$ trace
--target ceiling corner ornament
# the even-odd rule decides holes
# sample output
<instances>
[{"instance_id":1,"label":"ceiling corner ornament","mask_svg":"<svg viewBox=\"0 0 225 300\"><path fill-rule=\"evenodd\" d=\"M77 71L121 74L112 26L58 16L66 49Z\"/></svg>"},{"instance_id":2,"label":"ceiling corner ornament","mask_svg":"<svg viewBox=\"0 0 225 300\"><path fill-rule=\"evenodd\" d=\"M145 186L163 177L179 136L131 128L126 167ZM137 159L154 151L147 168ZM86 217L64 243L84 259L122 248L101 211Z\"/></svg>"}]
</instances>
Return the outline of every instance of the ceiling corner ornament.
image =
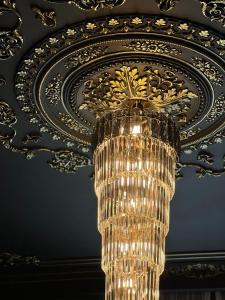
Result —
<instances>
[{"instance_id":1,"label":"ceiling corner ornament","mask_svg":"<svg viewBox=\"0 0 225 300\"><path fill-rule=\"evenodd\" d=\"M17 22L15 26L11 28L5 29L0 29L0 60L3 60L8 59L15 55L17 52L22 46L23 42L23 38L21 32L22 19L19 13L16 8L16 5L14 0L4 0L0 2L0 17L5 14L10 13L14 14L17 18Z\"/></svg>"},{"instance_id":2,"label":"ceiling corner ornament","mask_svg":"<svg viewBox=\"0 0 225 300\"><path fill-rule=\"evenodd\" d=\"M46 1L58 3L63 2L70 4L74 4L75 5L79 8L83 10L97 10L103 8L109 8L111 9L117 6L119 6L123 4L126 0L62 0L56 1L58 0L44 0Z\"/></svg>"},{"instance_id":3,"label":"ceiling corner ornament","mask_svg":"<svg viewBox=\"0 0 225 300\"><path fill-rule=\"evenodd\" d=\"M28 266L38 266L40 262L40 260L35 256L23 256L15 253L3 252L4 253L0 253L0 268L18 267L23 266L21 267Z\"/></svg>"},{"instance_id":4,"label":"ceiling corner ornament","mask_svg":"<svg viewBox=\"0 0 225 300\"><path fill-rule=\"evenodd\" d=\"M225 28L225 4L224 0L200 0L202 8L202 11L205 16L211 19L211 21L216 21L220 22Z\"/></svg>"},{"instance_id":5,"label":"ceiling corner ornament","mask_svg":"<svg viewBox=\"0 0 225 300\"><path fill-rule=\"evenodd\" d=\"M40 7L36 6L38 5L33 5L31 8L32 10L35 14L36 19L40 20L42 24L46 27L56 27L56 12L54 10L44 9Z\"/></svg>"},{"instance_id":6,"label":"ceiling corner ornament","mask_svg":"<svg viewBox=\"0 0 225 300\"><path fill-rule=\"evenodd\" d=\"M160 10L163 11L168 11L175 7L176 3L181 0L156 0L157 3Z\"/></svg>"}]
</instances>

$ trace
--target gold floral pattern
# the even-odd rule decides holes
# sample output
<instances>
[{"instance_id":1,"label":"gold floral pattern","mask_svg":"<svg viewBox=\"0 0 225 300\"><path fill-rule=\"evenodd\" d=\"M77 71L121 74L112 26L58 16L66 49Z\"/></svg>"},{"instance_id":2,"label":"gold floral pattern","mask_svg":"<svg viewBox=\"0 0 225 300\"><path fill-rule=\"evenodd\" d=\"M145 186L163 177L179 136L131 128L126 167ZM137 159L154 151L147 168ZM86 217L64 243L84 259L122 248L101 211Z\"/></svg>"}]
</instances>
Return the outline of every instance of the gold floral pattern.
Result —
<instances>
[{"instance_id":1,"label":"gold floral pattern","mask_svg":"<svg viewBox=\"0 0 225 300\"><path fill-rule=\"evenodd\" d=\"M48 84L45 90L46 97L50 103L54 105L58 104L61 98L61 89L63 81L63 76L62 78L61 74L57 74Z\"/></svg>"},{"instance_id":2,"label":"gold floral pattern","mask_svg":"<svg viewBox=\"0 0 225 300\"><path fill-rule=\"evenodd\" d=\"M223 76L217 68L209 63L209 62L201 58L195 57L191 60L193 61L193 65L203 73L212 83L220 85L223 85Z\"/></svg>"},{"instance_id":3,"label":"gold floral pattern","mask_svg":"<svg viewBox=\"0 0 225 300\"><path fill-rule=\"evenodd\" d=\"M166 21L163 19L157 19L155 22L156 25L159 26L165 26L166 25Z\"/></svg>"},{"instance_id":4,"label":"gold floral pattern","mask_svg":"<svg viewBox=\"0 0 225 300\"><path fill-rule=\"evenodd\" d=\"M128 107L135 104L133 103L141 102L144 107L156 112L160 112L167 105L178 102L185 99L191 99L198 96L184 87L184 83L177 78L175 74L169 71L160 72L158 69L152 69L151 67L147 67L141 76L137 67L132 68L129 66L123 66L119 70L115 70L115 78L108 78L104 75L96 80L98 81L91 80L85 83L84 97L84 101L79 108L81 110L91 110L95 112L97 117L101 116L106 110L117 110L124 106Z\"/></svg>"},{"instance_id":5,"label":"gold floral pattern","mask_svg":"<svg viewBox=\"0 0 225 300\"><path fill-rule=\"evenodd\" d=\"M186 31L189 30L189 25L186 23L182 23L177 27L181 30L182 30Z\"/></svg>"},{"instance_id":6,"label":"gold floral pattern","mask_svg":"<svg viewBox=\"0 0 225 300\"><path fill-rule=\"evenodd\" d=\"M162 41L148 41L144 40L146 41L132 41L125 45L125 47L136 51L142 51L152 53L161 54L166 55L167 54L176 56L182 53L178 48Z\"/></svg>"}]
</instances>

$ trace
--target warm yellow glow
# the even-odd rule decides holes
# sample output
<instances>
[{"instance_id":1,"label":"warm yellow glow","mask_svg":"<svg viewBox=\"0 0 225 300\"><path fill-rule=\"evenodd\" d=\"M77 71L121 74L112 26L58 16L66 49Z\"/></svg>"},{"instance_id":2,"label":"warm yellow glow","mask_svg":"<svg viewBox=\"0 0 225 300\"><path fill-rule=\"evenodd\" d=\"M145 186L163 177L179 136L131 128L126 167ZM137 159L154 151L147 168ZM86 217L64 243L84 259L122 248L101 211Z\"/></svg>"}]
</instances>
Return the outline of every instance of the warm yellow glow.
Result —
<instances>
[{"instance_id":1,"label":"warm yellow glow","mask_svg":"<svg viewBox=\"0 0 225 300\"><path fill-rule=\"evenodd\" d=\"M174 193L175 183L175 174L176 152L170 145L156 138L151 136L151 128L145 127L135 119L135 123L129 125L128 130L121 125L116 136L106 137L97 147L94 154L95 174L95 188L98 199L98 228L102 236L102 268L106 275L106 288L105 299L110 300L159 300L159 278L164 269L165 257L165 238L168 232L169 224L169 203Z\"/></svg>"}]
</instances>

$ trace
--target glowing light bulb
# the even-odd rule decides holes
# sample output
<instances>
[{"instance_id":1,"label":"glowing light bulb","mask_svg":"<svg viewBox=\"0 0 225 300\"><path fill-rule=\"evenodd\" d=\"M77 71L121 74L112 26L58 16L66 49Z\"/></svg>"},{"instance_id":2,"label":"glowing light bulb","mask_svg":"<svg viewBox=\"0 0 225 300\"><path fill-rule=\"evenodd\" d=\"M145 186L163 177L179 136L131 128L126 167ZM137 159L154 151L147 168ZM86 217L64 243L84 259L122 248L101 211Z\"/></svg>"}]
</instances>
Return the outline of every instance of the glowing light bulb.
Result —
<instances>
[{"instance_id":1,"label":"glowing light bulb","mask_svg":"<svg viewBox=\"0 0 225 300\"><path fill-rule=\"evenodd\" d=\"M139 125L134 125L131 129L131 131L132 135L136 135L141 133L141 126Z\"/></svg>"}]
</instances>

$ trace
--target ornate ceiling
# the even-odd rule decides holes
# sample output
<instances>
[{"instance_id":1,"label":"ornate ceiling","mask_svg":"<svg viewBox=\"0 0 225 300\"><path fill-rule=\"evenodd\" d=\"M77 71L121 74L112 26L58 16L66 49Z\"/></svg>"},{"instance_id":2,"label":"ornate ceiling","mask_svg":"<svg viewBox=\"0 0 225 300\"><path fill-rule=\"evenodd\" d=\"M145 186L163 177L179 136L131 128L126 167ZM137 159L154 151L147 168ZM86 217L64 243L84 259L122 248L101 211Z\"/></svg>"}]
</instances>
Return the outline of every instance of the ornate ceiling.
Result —
<instances>
[{"instance_id":1,"label":"ornate ceiling","mask_svg":"<svg viewBox=\"0 0 225 300\"><path fill-rule=\"evenodd\" d=\"M79 187L79 183L89 181L87 194L95 201L91 188L92 165L91 144L92 135L96 120L105 110L112 111L117 107L123 106L124 100L128 97L144 98L147 107L166 113L174 119L180 130L182 152L180 161L177 166L177 178L181 180L182 194L179 189L176 197L180 197L194 184L196 192L215 183L208 175L219 177L217 185L225 192L222 182L225 171L225 60L225 0L219 0L142 0L138 1L130 0L81 1L45 0L27 1L1 0L0 5L0 92L0 122L1 126L0 139L2 146L2 159L10 160L15 158L17 153L23 155L35 169L35 161L41 164L41 170L50 176L59 176L49 173L48 167L64 173L64 184L70 173L74 174L74 189L66 190L71 198L76 191L85 193L85 189ZM97 236L93 245L93 255L97 254L96 245ZM83 214L80 203L76 208ZM95 209L88 214L95 217ZM204 178L205 182L199 183L199 178ZM42 195L48 194L46 186ZM31 183L35 187L36 179ZM176 247L170 248L176 252ZM46 161L49 166L42 164Z\"/></svg>"}]
</instances>

